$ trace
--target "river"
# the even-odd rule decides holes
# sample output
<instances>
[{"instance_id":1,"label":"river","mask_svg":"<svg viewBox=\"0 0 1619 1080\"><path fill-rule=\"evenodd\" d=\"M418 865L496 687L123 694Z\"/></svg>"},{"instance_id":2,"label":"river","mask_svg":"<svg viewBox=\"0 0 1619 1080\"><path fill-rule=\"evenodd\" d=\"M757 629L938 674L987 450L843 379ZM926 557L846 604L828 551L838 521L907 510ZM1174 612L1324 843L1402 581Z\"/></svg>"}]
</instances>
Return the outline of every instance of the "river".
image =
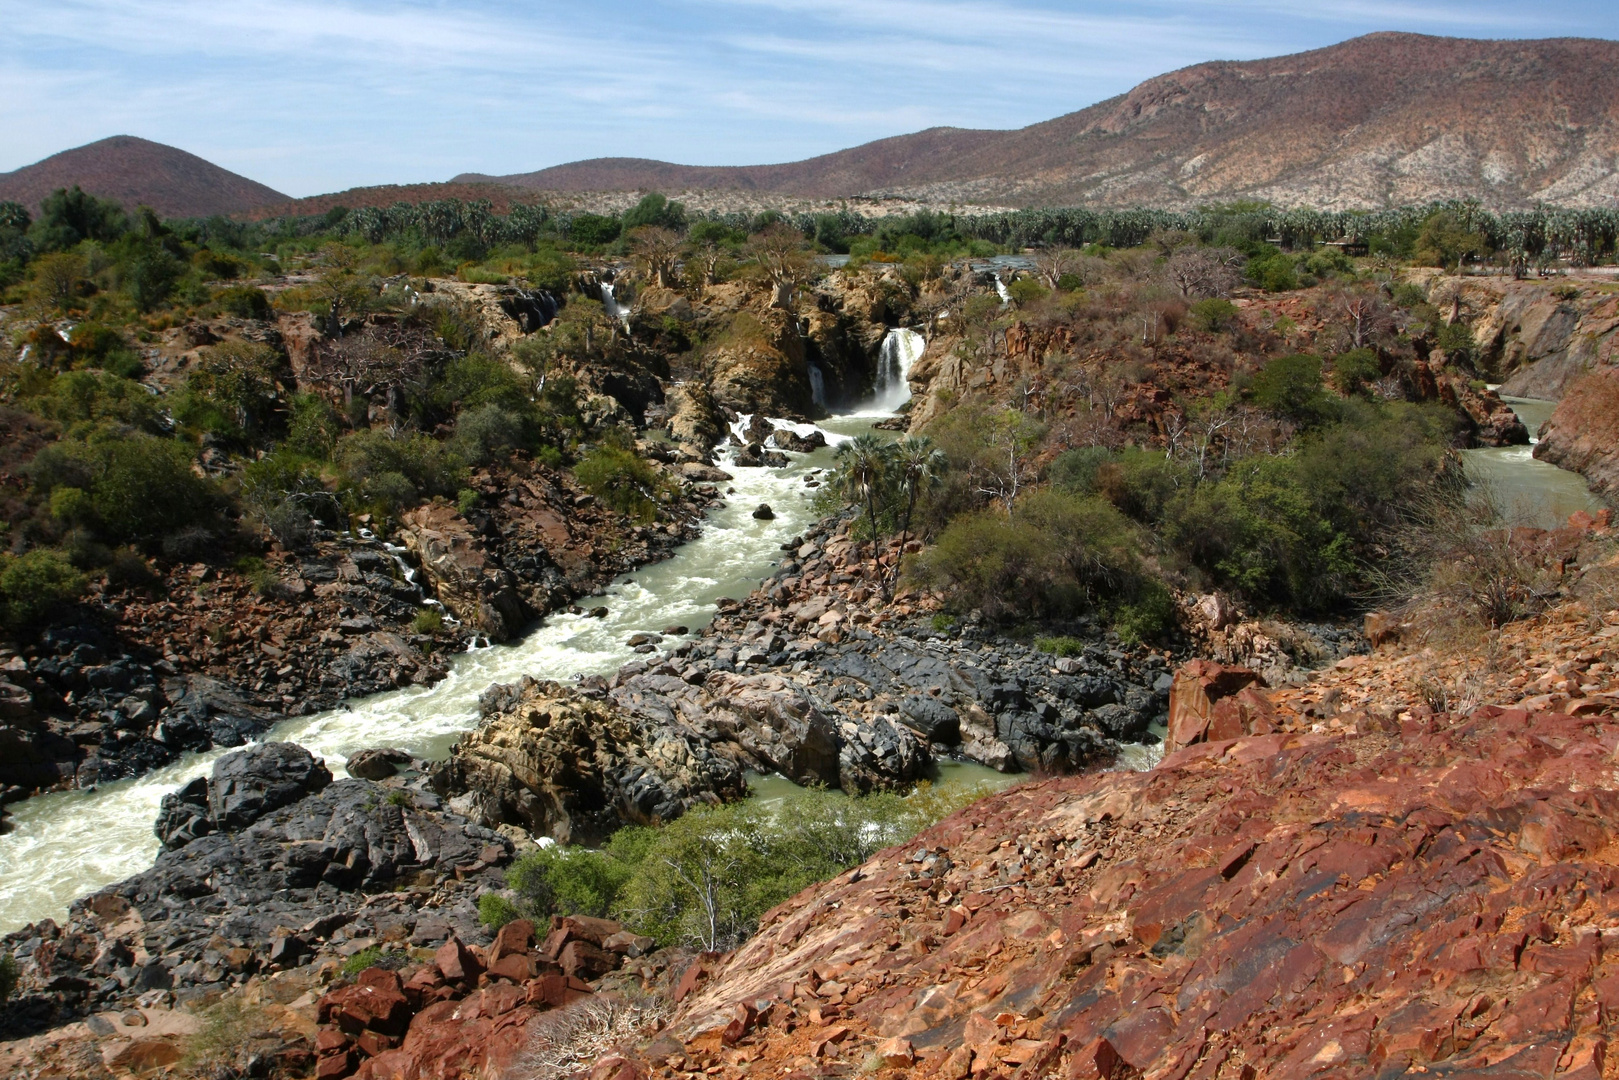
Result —
<instances>
[{"instance_id":1,"label":"river","mask_svg":"<svg viewBox=\"0 0 1619 1080\"><path fill-rule=\"evenodd\" d=\"M831 466L834 444L870 428L878 414L834 418L821 426L831 446L808 454L791 454L788 468L729 468L736 477L724 506L708 513L702 534L665 560L621 577L600 597L579 600L581 608L608 607L606 618L560 614L551 616L519 642L476 649L454 657L448 677L430 687L414 687L356 700L332 711L284 721L266 732L265 740L298 742L324 758L338 775L348 755L366 747L395 746L424 757L442 758L459 735L478 721L477 696L493 682L514 682L524 675L565 680L576 674L610 674L635 655L626 642L633 633L683 625L697 631L712 619L717 598L745 596L767 576L781 555L780 545L814 522L813 492L805 483L810 472ZM143 777L28 799L11 807L11 831L0 837L0 934L45 917L61 918L71 900L148 868L159 851L152 829L163 795L206 772L224 749L186 756ZM759 522L751 514L760 503L770 504L775 519Z\"/></svg>"},{"instance_id":2,"label":"river","mask_svg":"<svg viewBox=\"0 0 1619 1080\"><path fill-rule=\"evenodd\" d=\"M1564 525L1569 515L1579 510L1597 511L1606 505L1590 491L1583 476L1532 457L1535 434L1556 408L1556 402L1521 398L1503 397L1532 435L1530 446L1483 448L1463 452L1467 475L1474 484L1476 497L1493 499L1507 524L1554 528Z\"/></svg>"},{"instance_id":3,"label":"river","mask_svg":"<svg viewBox=\"0 0 1619 1080\"><path fill-rule=\"evenodd\" d=\"M493 682L514 682L524 675L565 680L577 674L609 674L635 655L626 642L633 633L682 625L696 631L712 619L717 598L744 596L769 574L781 555L780 546L815 520L810 474L830 467L836 443L870 430L887 413L873 410L830 418L819 425L830 446L808 454L790 454L787 468L736 468L726 504L708 514L702 534L665 560L621 577L602 596L579 601L580 608L608 607L606 618L554 614L519 642L478 648L455 657L446 678L431 687L414 687L356 700L328 712L287 720L266 732L265 740L298 742L324 758L338 776L348 755L366 747L395 746L426 758L442 758L461 733L478 723L477 697ZM196 776L205 775L224 749L186 756L143 777L33 798L11 807L10 832L0 836L0 934L45 917L61 919L72 900L148 868L159 850L152 828L163 796ZM941 762L939 782L999 788L1022 779L973 765ZM1483 460L1509 478L1522 473L1572 475L1532 459L1479 458L1499 451L1472 451L1470 470ZM1161 754L1160 746L1126 745L1116 768L1151 769ZM792 788L785 780L765 778L754 782L757 796L772 801L791 799ZM751 514L761 502L773 507L774 520L758 521Z\"/></svg>"}]
</instances>

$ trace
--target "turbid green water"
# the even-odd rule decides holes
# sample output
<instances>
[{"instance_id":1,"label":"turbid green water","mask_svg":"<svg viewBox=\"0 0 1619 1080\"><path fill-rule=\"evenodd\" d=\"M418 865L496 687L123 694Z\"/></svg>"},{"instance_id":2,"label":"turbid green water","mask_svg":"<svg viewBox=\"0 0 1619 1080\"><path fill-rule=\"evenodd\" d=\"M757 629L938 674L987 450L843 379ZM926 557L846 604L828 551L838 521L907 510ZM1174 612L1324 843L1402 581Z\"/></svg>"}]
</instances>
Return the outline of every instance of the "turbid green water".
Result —
<instances>
[{"instance_id":1,"label":"turbid green water","mask_svg":"<svg viewBox=\"0 0 1619 1080\"><path fill-rule=\"evenodd\" d=\"M1466 473L1475 485L1475 497L1493 499L1508 524L1550 528L1560 527L1576 510L1595 511L1606 505L1590 491L1581 475L1533 458L1532 451L1540 427L1556 408L1556 402L1516 398L1504 398L1528 429L1532 438L1531 446L1488 448L1463 451Z\"/></svg>"}]
</instances>

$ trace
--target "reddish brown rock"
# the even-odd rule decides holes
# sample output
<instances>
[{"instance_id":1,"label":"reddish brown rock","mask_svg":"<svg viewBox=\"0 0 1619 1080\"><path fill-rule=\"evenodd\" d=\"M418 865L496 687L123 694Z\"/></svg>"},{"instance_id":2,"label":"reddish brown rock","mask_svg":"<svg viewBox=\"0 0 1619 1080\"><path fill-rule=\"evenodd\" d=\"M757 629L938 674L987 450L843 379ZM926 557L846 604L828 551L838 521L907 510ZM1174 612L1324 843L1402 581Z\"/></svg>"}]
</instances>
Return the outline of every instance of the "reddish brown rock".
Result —
<instances>
[{"instance_id":1,"label":"reddish brown rock","mask_svg":"<svg viewBox=\"0 0 1619 1080\"><path fill-rule=\"evenodd\" d=\"M496 964L503 958L514 955L526 955L534 941L535 931L533 923L526 919L519 919L508 923L501 927L490 947L488 957L491 965Z\"/></svg>"},{"instance_id":2,"label":"reddish brown rock","mask_svg":"<svg viewBox=\"0 0 1619 1080\"><path fill-rule=\"evenodd\" d=\"M332 991L322 998L318 1006L319 1021L335 1023L346 1035L355 1036L366 1030L388 1034L402 1034L409 1020L411 1006L404 993L397 973L379 968L370 968L361 973L355 985Z\"/></svg>"},{"instance_id":3,"label":"reddish brown rock","mask_svg":"<svg viewBox=\"0 0 1619 1080\"><path fill-rule=\"evenodd\" d=\"M592 980L617 969L620 961L619 957L583 940L575 940L565 945L557 959L565 974L587 981Z\"/></svg>"},{"instance_id":4,"label":"reddish brown rock","mask_svg":"<svg viewBox=\"0 0 1619 1080\"><path fill-rule=\"evenodd\" d=\"M1190 744L1150 771L1054 779L1015 788L972 805L910 842L765 914L759 933L733 955L689 968L672 1025L693 1053L734 1041L739 1058L714 1058L710 1074L728 1080L792 1070L810 1057L856 1067L890 1039L910 1041L916 1061L884 1069L936 1077L1343 1077L1417 1072L1464 1076L1499 1065L1502 1073L1546 1075L1578 1067L1594 1080L1619 1029L1619 949L1604 949L1601 928L1619 920L1619 871L1609 861L1619 816L1611 763L1619 749L1619 722L1485 707L1464 718L1411 708L1397 733L1277 733ZM955 867L943 883L912 879L906 854L920 847L947 852ZM797 1020L790 1031L761 1020L747 1031L735 1007L788 1002ZM946 937L954 910L936 902L942 884L972 917ZM1247 684L1213 698L1236 703Z\"/></svg>"},{"instance_id":5,"label":"reddish brown rock","mask_svg":"<svg viewBox=\"0 0 1619 1080\"><path fill-rule=\"evenodd\" d=\"M1264 711L1262 695L1255 694L1220 709L1226 700L1255 685L1263 686L1263 680L1258 673L1246 668L1229 667L1205 660L1192 660L1176 671L1170 697L1168 730L1165 740L1165 753L1209 739L1233 738L1250 732L1242 730L1251 717Z\"/></svg>"},{"instance_id":6,"label":"reddish brown rock","mask_svg":"<svg viewBox=\"0 0 1619 1080\"><path fill-rule=\"evenodd\" d=\"M434 965L445 979L454 982L468 982L476 979L484 967L473 952L452 935L434 954Z\"/></svg>"}]
</instances>

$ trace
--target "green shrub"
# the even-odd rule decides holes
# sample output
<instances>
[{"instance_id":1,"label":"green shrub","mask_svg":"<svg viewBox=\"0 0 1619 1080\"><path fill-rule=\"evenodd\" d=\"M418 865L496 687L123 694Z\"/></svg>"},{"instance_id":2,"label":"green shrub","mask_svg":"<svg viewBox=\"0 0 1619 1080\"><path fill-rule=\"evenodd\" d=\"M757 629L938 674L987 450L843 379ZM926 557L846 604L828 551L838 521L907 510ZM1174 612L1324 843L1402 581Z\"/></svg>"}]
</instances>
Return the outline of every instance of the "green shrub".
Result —
<instances>
[{"instance_id":1,"label":"green shrub","mask_svg":"<svg viewBox=\"0 0 1619 1080\"><path fill-rule=\"evenodd\" d=\"M1037 637L1034 643L1037 650L1054 654L1060 657L1070 657L1082 655L1086 644L1083 640L1069 636Z\"/></svg>"},{"instance_id":2,"label":"green shrub","mask_svg":"<svg viewBox=\"0 0 1619 1080\"><path fill-rule=\"evenodd\" d=\"M160 401L146 387L130 379L102 371L78 370L55 375L36 393L25 396L22 404L32 412L70 426L81 423L115 422L156 434L162 431Z\"/></svg>"},{"instance_id":3,"label":"green shrub","mask_svg":"<svg viewBox=\"0 0 1619 1080\"><path fill-rule=\"evenodd\" d=\"M412 621L411 626L414 633L421 634L435 634L442 629L444 621L442 611L435 607L425 607L417 612Z\"/></svg>"},{"instance_id":4,"label":"green shrub","mask_svg":"<svg viewBox=\"0 0 1619 1080\"><path fill-rule=\"evenodd\" d=\"M1138 537L1130 522L1105 500L1049 490L1030 493L1019 500L1009 515L998 509L974 511L956 518L939 536L935 544L912 563L912 576L923 583L950 588L955 605L978 609L991 619L1071 616L1094 608L1115 596L1140 574Z\"/></svg>"},{"instance_id":5,"label":"green shrub","mask_svg":"<svg viewBox=\"0 0 1619 1080\"><path fill-rule=\"evenodd\" d=\"M316 459L324 460L330 457L343 430L342 422L334 408L325 398L315 394L304 393L293 396L290 405L291 417L284 446L288 450Z\"/></svg>"},{"instance_id":6,"label":"green shrub","mask_svg":"<svg viewBox=\"0 0 1619 1080\"><path fill-rule=\"evenodd\" d=\"M1006 289L1012 301L1020 307L1025 307L1045 298L1050 292L1039 282L1031 278L1019 278L1008 285Z\"/></svg>"},{"instance_id":7,"label":"green shrub","mask_svg":"<svg viewBox=\"0 0 1619 1080\"><path fill-rule=\"evenodd\" d=\"M37 454L29 470L40 492L50 494L60 487L76 487L89 493L91 509L101 538L114 542L150 541L211 519L216 509L215 488L192 471L192 455L186 447L174 441L137 433L124 436L100 431L87 440L67 439L47 446Z\"/></svg>"},{"instance_id":8,"label":"green shrub","mask_svg":"<svg viewBox=\"0 0 1619 1080\"><path fill-rule=\"evenodd\" d=\"M275 420L280 403L277 376L283 365L279 351L262 343L233 340L206 349L198 369L189 376L174 408L176 419L193 428L249 443L267 434Z\"/></svg>"},{"instance_id":9,"label":"green shrub","mask_svg":"<svg viewBox=\"0 0 1619 1080\"><path fill-rule=\"evenodd\" d=\"M762 913L806 887L868 860L876 851L900 842L983 794L977 790L941 793L922 783L911 795L879 794L853 798L838 792L807 791L794 798L789 810L777 814L748 803L712 808L699 806L664 826L622 828L599 850L547 847L520 857L508 871L507 882L517 898L511 905L524 917L541 918L553 912L611 916L662 944L714 949L735 946L753 932ZM505 908L491 901L491 916L505 915Z\"/></svg>"},{"instance_id":10,"label":"green shrub","mask_svg":"<svg viewBox=\"0 0 1619 1080\"><path fill-rule=\"evenodd\" d=\"M488 403L464 412L457 418L452 444L456 453L468 464L479 465L504 457L525 442L525 424L522 416L494 403Z\"/></svg>"},{"instance_id":11,"label":"green shrub","mask_svg":"<svg viewBox=\"0 0 1619 1080\"><path fill-rule=\"evenodd\" d=\"M1197 301L1190 306L1190 313L1200 328L1212 332L1220 332L1228 328L1235 319L1239 309L1231 301L1221 298L1208 298Z\"/></svg>"},{"instance_id":12,"label":"green shrub","mask_svg":"<svg viewBox=\"0 0 1619 1080\"><path fill-rule=\"evenodd\" d=\"M1382 374L1377 355L1371 348L1362 348L1343 353L1334 358L1331 377L1334 388L1346 396L1356 393L1367 385L1376 381Z\"/></svg>"},{"instance_id":13,"label":"green shrub","mask_svg":"<svg viewBox=\"0 0 1619 1080\"><path fill-rule=\"evenodd\" d=\"M465 515L480 504L481 496L477 490L470 488L463 488L457 494L456 505L459 513Z\"/></svg>"},{"instance_id":14,"label":"green shrub","mask_svg":"<svg viewBox=\"0 0 1619 1080\"><path fill-rule=\"evenodd\" d=\"M933 630L940 633L947 633L954 629L957 620L946 613L941 612L933 615L930 620L930 624Z\"/></svg>"},{"instance_id":15,"label":"green shrub","mask_svg":"<svg viewBox=\"0 0 1619 1080\"><path fill-rule=\"evenodd\" d=\"M618 239L623 227L618 218L588 213L582 213L575 216L569 226L568 231L569 238L577 244L588 246L600 246L609 244Z\"/></svg>"},{"instance_id":16,"label":"green shrub","mask_svg":"<svg viewBox=\"0 0 1619 1080\"><path fill-rule=\"evenodd\" d=\"M251 286L232 286L219 291L215 298L222 309L229 314L245 319L266 320L271 317L272 311L268 295L261 289Z\"/></svg>"},{"instance_id":17,"label":"green shrub","mask_svg":"<svg viewBox=\"0 0 1619 1080\"><path fill-rule=\"evenodd\" d=\"M1477 345L1471 327L1460 321L1449 323L1439 323L1435 328L1435 339L1438 346L1445 351L1447 359L1456 362L1466 363L1471 361L1477 352Z\"/></svg>"},{"instance_id":18,"label":"green shrub","mask_svg":"<svg viewBox=\"0 0 1619 1080\"><path fill-rule=\"evenodd\" d=\"M1259 287L1272 292L1293 290L1300 287L1293 260L1276 248L1266 247L1264 251L1250 258L1245 268L1245 273L1249 281Z\"/></svg>"},{"instance_id":19,"label":"green shrub","mask_svg":"<svg viewBox=\"0 0 1619 1080\"><path fill-rule=\"evenodd\" d=\"M498 930L506 924L524 916L522 911L510 900L496 892L486 892L478 898L479 922L493 930Z\"/></svg>"},{"instance_id":20,"label":"green shrub","mask_svg":"<svg viewBox=\"0 0 1619 1080\"><path fill-rule=\"evenodd\" d=\"M1146 581L1138 588L1134 599L1119 606L1114 615L1113 628L1123 643L1131 645L1164 638L1176 625L1176 609L1172 595L1162 583L1157 581Z\"/></svg>"},{"instance_id":21,"label":"green shrub","mask_svg":"<svg viewBox=\"0 0 1619 1080\"><path fill-rule=\"evenodd\" d=\"M1304 353L1276 358L1266 363L1253 377L1248 389L1255 404L1279 416L1305 425L1322 419L1326 401L1319 358Z\"/></svg>"},{"instance_id":22,"label":"green shrub","mask_svg":"<svg viewBox=\"0 0 1619 1080\"><path fill-rule=\"evenodd\" d=\"M394 435L382 430L364 430L345 436L336 446L335 459L364 499L377 502L392 512L410 506L421 498L439 495L452 496L464 485L466 469L463 462L453 449L421 433Z\"/></svg>"},{"instance_id":23,"label":"green shrub","mask_svg":"<svg viewBox=\"0 0 1619 1080\"><path fill-rule=\"evenodd\" d=\"M62 552L46 548L37 548L19 557L7 555L0 556L0 595L3 599L6 622L15 628L36 625L57 609L77 598L85 587L85 578Z\"/></svg>"},{"instance_id":24,"label":"green shrub","mask_svg":"<svg viewBox=\"0 0 1619 1080\"><path fill-rule=\"evenodd\" d=\"M1062 452L1049 466L1049 477L1053 485L1060 490L1073 494L1084 495L1095 494L1099 489L1099 474L1103 467L1116 459L1116 454L1103 447L1087 447Z\"/></svg>"},{"instance_id":25,"label":"green shrub","mask_svg":"<svg viewBox=\"0 0 1619 1080\"><path fill-rule=\"evenodd\" d=\"M608 506L643 523L653 520L657 505L657 496L661 482L659 475L649 464L632 450L614 445L604 444L592 450L578 461L574 468L575 478L581 486Z\"/></svg>"}]
</instances>

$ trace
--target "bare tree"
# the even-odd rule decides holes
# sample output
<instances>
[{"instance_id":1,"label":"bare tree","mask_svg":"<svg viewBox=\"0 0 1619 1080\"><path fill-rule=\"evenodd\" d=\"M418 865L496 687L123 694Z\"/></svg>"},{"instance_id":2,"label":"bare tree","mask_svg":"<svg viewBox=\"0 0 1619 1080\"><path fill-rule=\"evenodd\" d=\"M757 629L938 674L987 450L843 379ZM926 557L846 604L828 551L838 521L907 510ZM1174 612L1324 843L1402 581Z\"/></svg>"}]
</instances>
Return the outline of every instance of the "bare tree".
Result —
<instances>
[{"instance_id":1,"label":"bare tree","mask_svg":"<svg viewBox=\"0 0 1619 1080\"><path fill-rule=\"evenodd\" d=\"M644 226L633 230L630 234L631 247L637 264L647 280L662 288L669 288L674 277L674 268L680 256L682 245L680 237L673 230L656 226Z\"/></svg>"},{"instance_id":2,"label":"bare tree","mask_svg":"<svg viewBox=\"0 0 1619 1080\"><path fill-rule=\"evenodd\" d=\"M785 308L789 306L796 288L810 277L812 262L805 248L802 233L786 224L776 223L749 238L745 250L755 261L763 274L775 288L773 306Z\"/></svg>"},{"instance_id":3,"label":"bare tree","mask_svg":"<svg viewBox=\"0 0 1619 1080\"><path fill-rule=\"evenodd\" d=\"M1076 272L1082 258L1079 253L1070 248L1045 248L1035 257L1036 273L1049 289L1056 291L1063 276Z\"/></svg>"},{"instance_id":4,"label":"bare tree","mask_svg":"<svg viewBox=\"0 0 1619 1080\"><path fill-rule=\"evenodd\" d=\"M1343 290L1333 297L1332 306L1345 322L1344 332L1351 348L1356 349L1364 348L1378 335L1386 332L1392 327L1393 321L1387 304L1374 292L1359 290Z\"/></svg>"},{"instance_id":5,"label":"bare tree","mask_svg":"<svg viewBox=\"0 0 1619 1080\"><path fill-rule=\"evenodd\" d=\"M1169 280L1185 298L1190 299L1223 296L1240 283L1241 277L1236 265L1237 254L1227 249L1183 247L1171 253L1165 265L1165 273Z\"/></svg>"}]
</instances>

